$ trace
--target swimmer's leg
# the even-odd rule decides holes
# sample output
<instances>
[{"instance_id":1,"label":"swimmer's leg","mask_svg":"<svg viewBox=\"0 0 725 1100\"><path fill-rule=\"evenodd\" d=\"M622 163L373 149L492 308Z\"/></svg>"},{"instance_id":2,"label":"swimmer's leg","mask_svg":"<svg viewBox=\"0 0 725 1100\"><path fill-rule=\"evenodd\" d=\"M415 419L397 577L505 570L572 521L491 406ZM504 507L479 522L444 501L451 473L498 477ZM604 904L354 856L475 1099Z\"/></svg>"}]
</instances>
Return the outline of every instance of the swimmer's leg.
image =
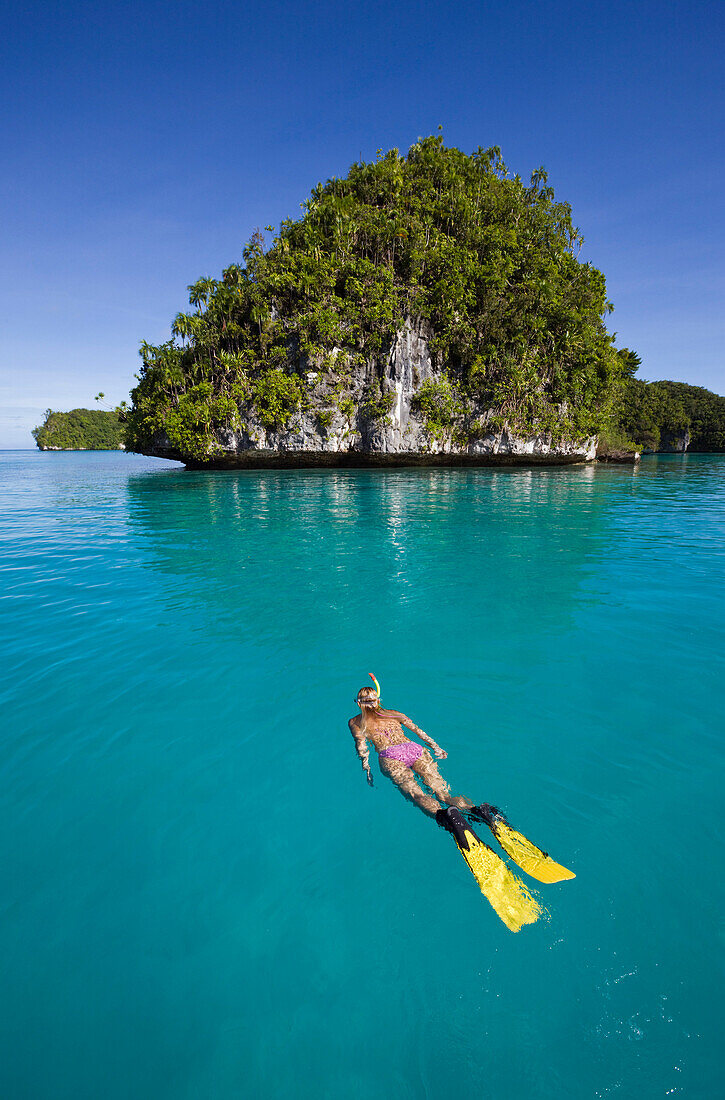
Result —
<instances>
[{"instance_id":1,"label":"swimmer's leg","mask_svg":"<svg viewBox=\"0 0 725 1100\"><path fill-rule=\"evenodd\" d=\"M429 816L434 817L436 813L441 807L439 803L422 789L416 780L412 770L402 762L387 758L379 758L381 771L391 779L400 790L404 797L415 804Z\"/></svg>"},{"instance_id":2,"label":"swimmer's leg","mask_svg":"<svg viewBox=\"0 0 725 1100\"><path fill-rule=\"evenodd\" d=\"M412 767L436 797L444 803L465 811L473 808L475 804L463 796L451 795L449 786L440 774L438 766L427 749L422 754Z\"/></svg>"}]
</instances>

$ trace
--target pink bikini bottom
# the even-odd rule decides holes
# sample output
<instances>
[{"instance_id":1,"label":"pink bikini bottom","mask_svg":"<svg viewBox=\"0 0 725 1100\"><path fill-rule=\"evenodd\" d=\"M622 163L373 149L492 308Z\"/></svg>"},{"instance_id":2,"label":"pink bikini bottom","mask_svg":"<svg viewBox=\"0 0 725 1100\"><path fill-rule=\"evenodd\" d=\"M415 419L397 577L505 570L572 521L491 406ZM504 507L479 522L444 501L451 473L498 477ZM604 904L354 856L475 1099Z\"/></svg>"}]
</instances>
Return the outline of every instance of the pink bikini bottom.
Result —
<instances>
[{"instance_id":1,"label":"pink bikini bottom","mask_svg":"<svg viewBox=\"0 0 725 1100\"><path fill-rule=\"evenodd\" d=\"M409 741L384 748L379 753L379 757L396 760L411 768L422 754L424 750L420 744Z\"/></svg>"}]
</instances>

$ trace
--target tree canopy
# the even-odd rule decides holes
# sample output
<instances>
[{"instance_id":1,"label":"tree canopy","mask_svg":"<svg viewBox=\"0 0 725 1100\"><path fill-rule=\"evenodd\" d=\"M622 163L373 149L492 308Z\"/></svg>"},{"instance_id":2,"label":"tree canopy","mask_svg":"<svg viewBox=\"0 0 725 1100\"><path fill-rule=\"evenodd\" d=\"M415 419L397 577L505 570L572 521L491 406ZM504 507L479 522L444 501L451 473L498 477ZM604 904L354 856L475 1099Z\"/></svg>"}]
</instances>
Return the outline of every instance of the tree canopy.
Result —
<instances>
[{"instance_id":1,"label":"tree canopy","mask_svg":"<svg viewBox=\"0 0 725 1100\"><path fill-rule=\"evenodd\" d=\"M458 397L475 397L513 426L580 437L596 432L610 414L620 385L637 367L617 353L603 320L610 308L602 272L578 258L582 240L567 203L557 200L542 168L534 172L528 184L509 173L496 146L467 155L436 136L420 140L403 156L395 148L370 163L354 163L346 177L318 184L304 204L301 218L284 221L267 248L265 235L257 230L243 251L243 263L231 263L218 279L203 277L189 287L190 311L177 314L167 343L141 346L142 365L128 420L128 445L140 451L151 447L154 434L162 429L182 457L201 458L213 451L215 429L237 426L250 408L266 425L284 425L304 403L306 370L333 362L340 373L385 352L408 318L424 323L431 334L431 350Z\"/></svg>"},{"instance_id":2,"label":"tree canopy","mask_svg":"<svg viewBox=\"0 0 725 1100\"><path fill-rule=\"evenodd\" d=\"M117 450L123 445L124 429L119 417L119 410L86 409L80 408L65 412L47 410L43 424L35 428L32 433L39 449L86 450Z\"/></svg>"},{"instance_id":3,"label":"tree canopy","mask_svg":"<svg viewBox=\"0 0 725 1100\"><path fill-rule=\"evenodd\" d=\"M710 452L725 451L725 398L703 388L679 382L667 381L646 382L632 377L624 386L618 418L622 432L634 442L651 450L657 450L664 434L677 434L689 431L691 438L688 450Z\"/></svg>"}]
</instances>

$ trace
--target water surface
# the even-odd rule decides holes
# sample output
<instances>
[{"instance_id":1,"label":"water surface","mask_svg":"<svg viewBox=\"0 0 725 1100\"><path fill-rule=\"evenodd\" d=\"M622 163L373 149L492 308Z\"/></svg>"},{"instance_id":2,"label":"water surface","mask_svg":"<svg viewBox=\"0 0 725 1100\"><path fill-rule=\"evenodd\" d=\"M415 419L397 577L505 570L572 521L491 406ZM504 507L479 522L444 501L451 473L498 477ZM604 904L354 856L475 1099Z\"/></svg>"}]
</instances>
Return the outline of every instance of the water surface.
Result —
<instances>
[{"instance_id":1,"label":"water surface","mask_svg":"<svg viewBox=\"0 0 725 1100\"><path fill-rule=\"evenodd\" d=\"M0 1093L4 1098L196 1100L200 1097L405 1098L711 1097L719 1094L722 960L722 721L725 534L725 458L661 455L632 467L188 473L180 467L122 454L0 453L0 655L4 748L0 772L2 1029ZM443 768L455 791L502 805L514 823L578 874L574 882L539 889L547 917L512 936L482 898L451 840L379 777L367 788L345 725L369 670L381 680L384 703L403 709L450 752Z\"/></svg>"}]
</instances>

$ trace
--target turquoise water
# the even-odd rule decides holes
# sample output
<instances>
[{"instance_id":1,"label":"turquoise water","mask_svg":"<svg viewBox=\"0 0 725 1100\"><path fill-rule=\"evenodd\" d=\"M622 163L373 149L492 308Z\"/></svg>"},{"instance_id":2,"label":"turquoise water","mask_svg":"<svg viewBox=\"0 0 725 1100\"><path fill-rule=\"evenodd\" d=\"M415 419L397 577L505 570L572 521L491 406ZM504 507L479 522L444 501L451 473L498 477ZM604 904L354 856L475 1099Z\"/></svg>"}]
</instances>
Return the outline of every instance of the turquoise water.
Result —
<instances>
[{"instance_id":1,"label":"turquoise water","mask_svg":"<svg viewBox=\"0 0 725 1100\"><path fill-rule=\"evenodd\" d=\"M515 470L201 473L124 454L0 454L3 752L0 785L2 1027L0 1094L4 1098L395 1098L713 1097L721 1093L723 846L721 803L725 513L725 457L655 457L632 467ZM367 788L346 727L354 695L372 669L381 681L384 703L406 710L450 752L442 768L456 791L503 806L512 822L578 873L575 882L539 888L548 916L513 936L484 900L450 839L380 776Z\"/></svg>"}]
</instances>

